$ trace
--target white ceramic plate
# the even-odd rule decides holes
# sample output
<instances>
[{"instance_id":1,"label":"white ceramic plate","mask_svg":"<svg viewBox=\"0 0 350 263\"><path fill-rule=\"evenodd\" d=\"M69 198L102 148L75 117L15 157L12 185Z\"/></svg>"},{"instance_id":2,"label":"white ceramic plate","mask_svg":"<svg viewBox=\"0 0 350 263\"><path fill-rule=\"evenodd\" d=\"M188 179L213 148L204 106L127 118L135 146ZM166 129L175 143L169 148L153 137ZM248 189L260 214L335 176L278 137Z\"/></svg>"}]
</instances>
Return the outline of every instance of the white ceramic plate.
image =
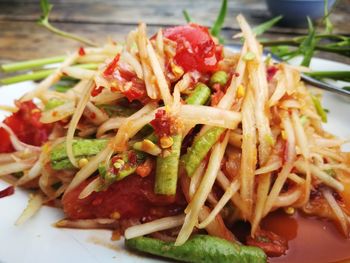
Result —
<instances>
[{"instance_id":1,"label":"white ceramic plate","mask_svg":"<svg viewBox=\"0 0 350 263\"><path fill-rule=\"evenodd\" d=\"M15 195L0 199L0 263L18 263L22 262L31 263L35 263L48 262L52 263L73 262L96 263L123 262L129 263L134 262L154 262L158 259L148 259L129 253L124 249L122 241L116 242L110 241L111 234L110 231L95 230L82 230L58 229L52 226L52 224L63 217L63 213L58 209L47 207L42 208L38 214L28 222L21 226L14 226L15 221L25 207L27 202L28 193L20 189L16 189ZM323 104L325 108L329 109L328 122L324 128L342 138L350 138L350 101L338 95L325 92ZM29 82L19 84L0 88L0 105L13 105L13 100L20 97L23 93L33 88L34 84ZM316 70L350 70L350 66L330 61L319 59L313 59L311 67ZM4 188L8 185L0 180L0 189ZM0 112L0 120L5 116L3 112ZM348 144L344 149L349 150L350 148Z\"/></svg>"}]
</instances>

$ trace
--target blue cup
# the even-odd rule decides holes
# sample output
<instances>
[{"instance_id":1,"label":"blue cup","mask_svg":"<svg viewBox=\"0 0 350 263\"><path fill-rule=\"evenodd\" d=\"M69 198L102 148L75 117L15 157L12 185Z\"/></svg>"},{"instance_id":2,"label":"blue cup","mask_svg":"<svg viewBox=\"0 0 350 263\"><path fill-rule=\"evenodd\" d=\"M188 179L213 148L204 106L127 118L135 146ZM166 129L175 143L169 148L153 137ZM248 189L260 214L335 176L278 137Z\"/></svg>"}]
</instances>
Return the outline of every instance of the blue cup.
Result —
<instances>
[{"instance_id":1,"label":"blue cup","mask_svg":"<svg viewBox=\"0 0 350 263\"><path fill-rule=\"evenodd\" d=\"M270 13L274 16L283 15L283 19L282 19L280 24L291 26L295 26L299 27L307 25L307 16L314 20L324 17L324 0L266 0ZM328 0L328 11L332 7L336 0Z\"/></svg>"}]
</instances>

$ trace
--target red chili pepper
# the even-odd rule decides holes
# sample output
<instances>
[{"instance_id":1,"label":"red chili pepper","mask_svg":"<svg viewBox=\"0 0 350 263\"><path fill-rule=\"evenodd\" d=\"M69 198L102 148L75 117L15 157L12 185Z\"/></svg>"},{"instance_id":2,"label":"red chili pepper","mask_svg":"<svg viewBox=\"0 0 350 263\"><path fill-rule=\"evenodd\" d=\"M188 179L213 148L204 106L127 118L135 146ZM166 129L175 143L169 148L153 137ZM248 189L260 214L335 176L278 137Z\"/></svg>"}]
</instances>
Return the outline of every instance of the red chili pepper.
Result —
<instances>
[{"instance_id":1,"label":"red chili pepper","mask_svg":"<svg viewBox=\"0 0 350 263\"><path fill-rule=\"evenodd\" d=\"M85 51L83 47L80 47L78 51L78 53L81 57L82 56L86 55Z\"/></svg>"},{"instance_id":2,"label":"red chili pepper","mask_svg":"<svg viewBox=\"0 0 350 263\"><path fill-rule=\"evenodd\" d=\"M10 186L6 188L5 189L0 191L0 198L3 198L11 195L14 194L14 187L12 186Z\"/></svg>"},{"instance_id":3,"label":"red chili pepper","mask_svg":"<svg viewBox=\"0 0 350 263\"><path fill-rule=\"evenodd\" d=\"M104 88L103 86L97 86L99 87L95 86L91 92L91 96L95 97L101 93Z\"/></svg>"},{"instance_id":4,"label":"red chili pepper","mask_svg":"<svg viewBox=\"0 0 350 263\"><path fill-rule=\"evenodd\" d=\"M118 62L120 58L120 54L117 54L113 60L107 67L103 73L105 77L111 77L114 72Z\"/></svg>"},{"instance_id":5,"label":"red chili pepper","mask_svg":"<svg viewBox=\"0 0 350 263\"><path fill-rule=\"evenodd\" d=\"M278 69L278 68L274 66L270 66L269 68L268 66L267 73L267 80L270 81L271 81L275 74L277 73Z\"/></svg>"},{"instance_id":6,"label":"red chili pepper","mask_svg":"<svg viewBox=\"0 0 350 263\"><path fill-rule=\"evenodd\" d=\"M171 120L167 114L166 115L166 111L161 109L162 110L158 110L155 115L155 119L150 122L150 123L154 129L155 133L160 137L167 136L171 135L170 134Z\"/></svg>"}]
</instances>

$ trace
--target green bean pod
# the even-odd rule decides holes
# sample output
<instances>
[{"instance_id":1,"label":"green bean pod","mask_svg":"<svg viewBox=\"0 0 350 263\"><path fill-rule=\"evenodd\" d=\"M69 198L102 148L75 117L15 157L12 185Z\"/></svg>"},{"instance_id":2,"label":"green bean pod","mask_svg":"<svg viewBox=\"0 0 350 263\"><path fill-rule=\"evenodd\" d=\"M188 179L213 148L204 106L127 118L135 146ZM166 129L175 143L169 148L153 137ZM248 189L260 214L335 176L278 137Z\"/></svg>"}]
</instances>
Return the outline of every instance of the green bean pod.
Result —
<instances>
[{"instance_id":1,"label":"green bean pod","mask_svg":"<svg viewBox=\"0 0 350 263\"><path fill-rule=\"evenodd\" d=\"M117 171L116 173L112 173L112 172L106 170L106 164L102 162L99 166L99 173L104 182L104 187L108 186L113 183L117 181L119 181L130 175L134 173L139 165L145 160L145 156L142 152L130 150L131 151L124 152L117 155L112 158L114 159L118 159L117 163L118 165L111 163L113 164L110 165L115 167ZM130 154L135 154L136 156L136 162L131 163L129 159Z\"/></svg>"},{"instance_id":2,"label":"green bean pod","mask_svg":"<svg viewBox=\"0 0 350 263\"><path fill-rule=\"evenodd\" d=\"M194 90L190 96L188 96L186 100L185 100L187 104L194 105L202 105L206 104L210 97L211 93L211 91L209 87L202 83L197 83Z\"/></svg>"},{"instance_id":3,"label":"green bean pod","mask_svg":"<svg viewBox=\"0 0 350 263\"><path fill-rule=\"evenodd\" d=\"M183 136L179 135L172 136L173 144L170 151L169 155L165 157L158 156L157 159L156 173L155 184L155 193L159 194L170 195L174 195L176 192L178 173L179 160L181 149L182 137ZM211 94L211 90L203 83L198 83L195 88L193 92L186 100L186 104L198 105L202 105L206 103L209 99ZM153 134L146 138L154 142L157 137Z\"/></svg>"},{"instance_id":4,"label":"green bean pod","mask_svg":"<svg viewBox=\"0 0 350 263\"><path fill-rule=\"evenodd\" d=\"M80 139L78 140L74 140L72 145L73 151L74 156L76 159L87 158L91 157L97 154L101 151L107 146L108 140L104 139ZM50 157L51 166L55 170L74 169L74 167L69 160L67 154L66 147L66 143L62 142L54 147L51 152Z\"/></svg>"},{"instance_id":5,"label":"green bean pod","mask_svg":"<svg viewBox=\"0 0 350 263\"><path fill-rule=\"evenodd\" d=\"M154 188L156 194L171 195L175 195L176 193L177 182L178 174L178 167L180 154L181 150L182 137L183 136L179 135L172 136L173 141L173 145L171 146L170 153L165 157L158 156L157 160L156 167L155 190Z\"/></svg>"},{"instance_id":6,"label":"green bean pod","mask_svg":"<svg viewBox=\"0 0 350 263\"><path fill-rule=\"evenodd\" d=\"M157 239L145 237L139 237L127 240L125 240L125 243L128 248L176 260L183 262L202 263L220 262L221 263L264 263L267 259L265 253L260 248L248 246L241 246L223 239L207 235L195 235L182 245L176 247L173 242L165 242Z\"/></svg>"},{"instance_id":7,"label":"green bean pod","mask_svg":"<svg viewBox=\"0 0 350 263\"><path fill-rule=\"evenodd\" d=\"M217 142L225 130L224 128L217 127L213 127L199 137L195 139L192 145L187 152L183 157L184 166L188 176L192 176L202 161L216 142Z\"/></svg>"},{"instance_id":8,"label":"green bean pod","mask_svg":"<svg viewBox=\"0 0 350 263\"><path fill-rule=\"evenodd\" d=\"M226 84L228 80L228 74L224 71L216 71L211 77L209 82L212 87L214 84L218 84L222 86Z\"/></svg>"}]
</instances>

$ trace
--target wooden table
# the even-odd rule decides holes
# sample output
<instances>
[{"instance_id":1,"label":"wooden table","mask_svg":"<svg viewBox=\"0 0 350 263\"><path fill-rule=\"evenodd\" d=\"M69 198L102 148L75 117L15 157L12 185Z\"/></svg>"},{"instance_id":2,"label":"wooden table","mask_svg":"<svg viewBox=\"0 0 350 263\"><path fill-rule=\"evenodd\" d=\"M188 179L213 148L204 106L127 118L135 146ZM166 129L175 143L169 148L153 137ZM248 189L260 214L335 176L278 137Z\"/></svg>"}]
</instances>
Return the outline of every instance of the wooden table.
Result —
<instances>
[{"instance_id":1,"label":"wooden table","mask_svg":"<svg viewBox=\"0 0 350 263\"><path fill-rule=\"evenodd\" d=\"M103 1L83 0L50 0L55 5L50 18L54 25L62 29L85 36L101 43L109 36L116 40L123 40L128 31L136 27L139 21L145 21L148 25L149 34L156 32L161 27L175 25L184 23L182 10L186 8L196 22L209 26L213 24L220 5L220 1L190 0L107 0ZM54 35L45 29L37 25L36 21L40 15L39 1L29 0L24 1L12 0L1 0L0 5L0 63L59 55L73 48L77 48L81 44ZM230 0L229 5L229 12L223 32L227 44L234 42L230 36L239 31L235 16L239 13L243 13L252 25L258 24L270 18L265 1L253 0ZM341 0L331 17L335 27L335 32L343 34L350 34L350 0ZM288 36L295 36L307 31L304 29L275 27L263 36L276 39ZM350 59L330 54L322 54L323 57L344 62L350 64Z\"/></svg>"}]
</instances>

